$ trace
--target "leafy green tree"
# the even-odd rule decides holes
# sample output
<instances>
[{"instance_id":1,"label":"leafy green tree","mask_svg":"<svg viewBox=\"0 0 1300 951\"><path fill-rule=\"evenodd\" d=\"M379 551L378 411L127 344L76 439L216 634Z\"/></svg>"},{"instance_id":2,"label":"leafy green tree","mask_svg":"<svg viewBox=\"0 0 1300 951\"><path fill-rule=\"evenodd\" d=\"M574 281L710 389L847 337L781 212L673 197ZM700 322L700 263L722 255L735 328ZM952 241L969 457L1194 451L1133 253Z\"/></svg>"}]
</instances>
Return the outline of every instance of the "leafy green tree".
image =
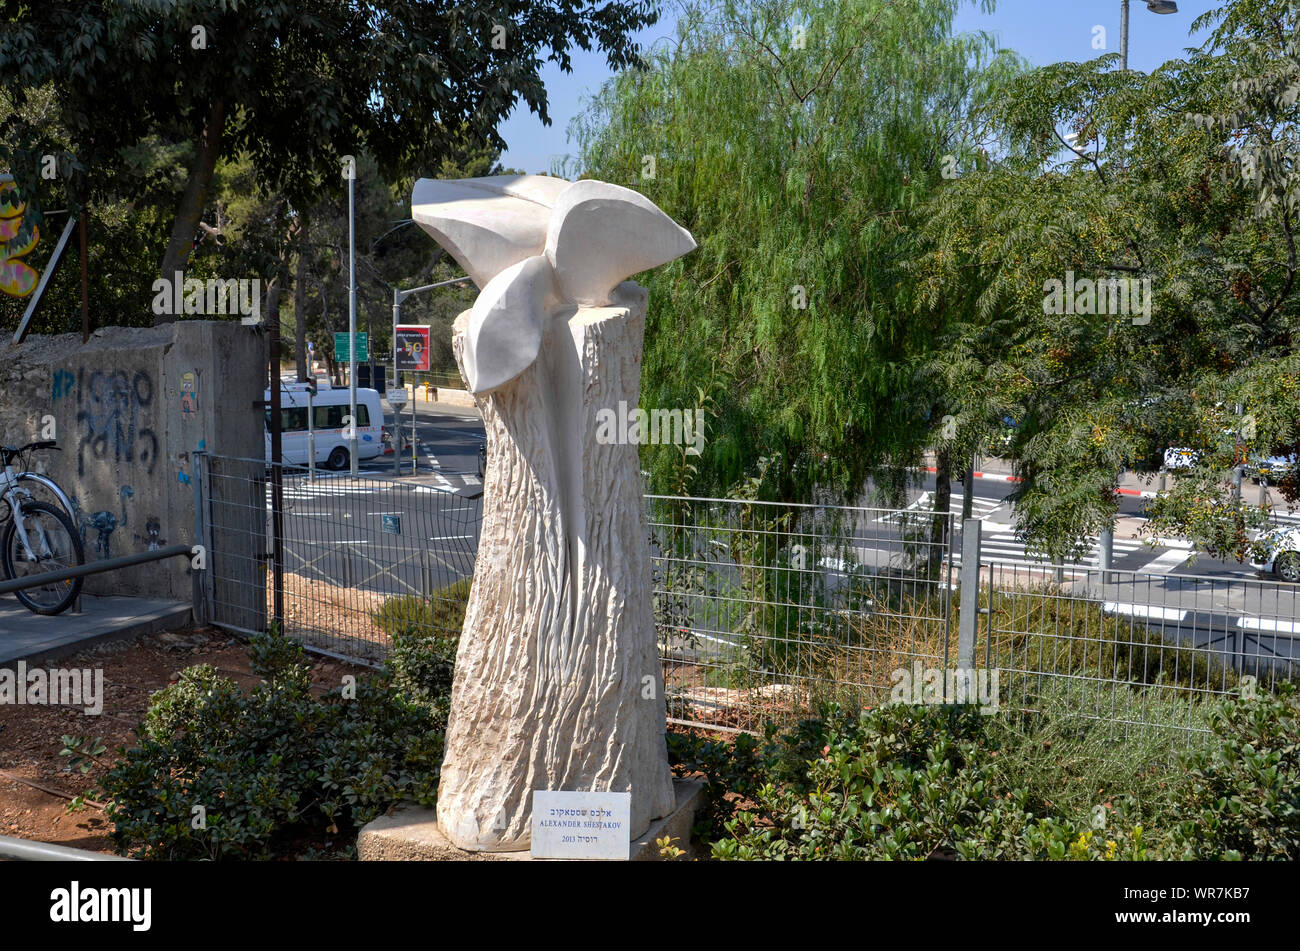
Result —
<instances>
[{"instance_id":1,"label":"leafy green tree","mask_svg":"<svg viewBox=\"0 0 1300 951\"><path fill-rule=\"evenodd\" d=\"M1248 452L1294 444L1297 438L1296 269L1296 7L1280 0L1239 0L1197 22L1217 26L1202 48L1147 75L1116 70L1116 57L1044 67L1013 80L998 99L1001 140L994 159L938 191L923 220L923 252L913 264L925 309L942 309L952 295L974 295L977 323L941 335L932 362L950 367L968 355L971 338L996 327L1002 345L979 359L988 389L965 397L973 412L989 404L1019 421L1009 451L1023 480L1015 495L1021 529L1037 546L1059 557L1078 553L1089 537L1114 520L1116 483L1121 469L1154 470L1165 446L1202 449L1201 465L1158 510L1153 528L1182 531L1205 542L1216 553L1244 554L1251 514L1227 503L1223 471ZM1149 281L1143 309L1057 308L1051 283L1071 279Z\"/></svg>"},{"instance_id":2,"label":"leafy green tree","mask_svg":"<svg viewBox=\"0 0 1300 951\"><path fill-rule=\"evenodd\" d=\"M658 17L651 0L484 3L457 6L402 0L303 0L275 5L233 0L147 0L105 5L95 0L69 0L19 5L17 14L0 19L0 86L21 110L29 91L53 84L61 124L72 146L77 197L139 196L126 153L155 137L166 146L185 145L187 169L158 271L166 277L185 269L221 157L249 155L266 192L303 208L340 175L342 156L369 152L387 179L438 160L466 133L503 148L495 126L521 100L548 122L546 93L539 77L543 56L570 70L569 47L604 50L611 67L624 67L639 61L630 34ZM36 161L46 148L41 126L21 128L12 170L32 202L38 202Z\"/></svg>"}]
</instances>

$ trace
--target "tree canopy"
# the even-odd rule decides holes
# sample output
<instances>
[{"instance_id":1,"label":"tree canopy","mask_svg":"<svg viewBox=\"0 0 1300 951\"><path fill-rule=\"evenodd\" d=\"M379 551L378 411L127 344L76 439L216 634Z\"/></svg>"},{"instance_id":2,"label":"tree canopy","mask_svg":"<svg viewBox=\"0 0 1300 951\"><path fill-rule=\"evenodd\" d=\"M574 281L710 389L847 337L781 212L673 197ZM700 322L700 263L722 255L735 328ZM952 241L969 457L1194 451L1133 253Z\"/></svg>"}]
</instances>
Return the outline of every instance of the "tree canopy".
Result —
<instances>
[{"instance_id":1,"label":"tree canopy","mask_svg":"<svg viewBox=\"0 0 1300 951\"><path fill-rule=\"evenodd\" d=\"M92 0L24 4L0 21L0 88L14 104L13 156L2 156L31 204L33 223L40 223L39 161L53 150L47 123L25 122L29 97L52 85L58 122L68 142L61 173L70 178L69 196L78 204L92 198L138 199L149 189L139 170L139 151L183 147L187 172L170 219L170 236L158 270L166 277L185 267L220 157L248 155L264 189L300 208L340 178L343 157L367 152L389 180L435 164L466 136L503 148L496 126L520 100L548 122L546 95L539 74L545 58L569 70L571 46L601 49L615 68L639 62L630 34L657 19L653 0L634 0L449 4L403 0L296 0L292 3L264 3L245 0L145 0L108 4Z\"/></svg>"}]
</instances>

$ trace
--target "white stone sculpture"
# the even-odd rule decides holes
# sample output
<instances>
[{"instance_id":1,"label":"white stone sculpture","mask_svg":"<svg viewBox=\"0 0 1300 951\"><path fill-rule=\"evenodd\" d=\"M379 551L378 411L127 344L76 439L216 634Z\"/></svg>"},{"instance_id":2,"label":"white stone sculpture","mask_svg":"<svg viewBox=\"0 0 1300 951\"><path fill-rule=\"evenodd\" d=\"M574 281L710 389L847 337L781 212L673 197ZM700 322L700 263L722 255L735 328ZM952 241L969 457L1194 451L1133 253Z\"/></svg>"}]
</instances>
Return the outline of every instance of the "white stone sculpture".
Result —
<instances>
[{"instance_id":1,"label":"white stone sculpture","mask_svg":"<svg viewBox=\"0 0 1300 951\"><path fill-rule=\"evenodd\" d=\"M474 578L458 652L437 808L439 829L457 846L478 852L528 849L533 790L630 791L632 838L645 834L652 820L672 812L674 796L665 743L666 710L653 622L649 557L636 446L596 440L598 410L637 405L647 292L625 278L679 257L696 247L691 236L640 194L613 184L534 176L500 176L449 181L420 179L412 194L412 216L460 263L482 292L453 325L453 347L463 376L485 419L489 451L484 486L484 511Z\"/></svg>"}]
</instances>

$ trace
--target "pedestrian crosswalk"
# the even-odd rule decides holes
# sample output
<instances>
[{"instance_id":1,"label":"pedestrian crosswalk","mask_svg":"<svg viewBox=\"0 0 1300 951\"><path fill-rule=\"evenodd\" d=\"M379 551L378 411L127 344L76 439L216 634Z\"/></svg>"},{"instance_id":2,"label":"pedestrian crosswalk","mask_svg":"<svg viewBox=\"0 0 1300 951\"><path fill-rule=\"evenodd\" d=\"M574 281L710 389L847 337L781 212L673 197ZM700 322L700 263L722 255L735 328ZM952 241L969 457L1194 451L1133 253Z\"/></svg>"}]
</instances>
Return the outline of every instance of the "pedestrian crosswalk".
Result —
<instances>
[{"instance_id":1,"label":"pedestrian crosswalk","mask_svg":"<svg viewBox=\"0 0 1300 951\"><path fill-rule=\"evenodd\" d=\"M906 509L888 512L876 519L877 523L885 524L903 522L912 517L932 514L934 510L934 500L931 491L923 491ZM972 517L984 521L992 522L1000 529L1009 529L1010 525L1004 525L993 520L992 516L1006 505L1005 500L975 496L972 499ZM949 509L955 519L959 519L963 509L963 496L955 494L950 498Z\"/></svg>"},{"instance_id":2,"label":"pedestrian crosswalk","mask_svg":"<svg viewBox=\"0 0 1300 951\"><path fill-rule=\"evenodd\" d=\"M332 498L352 498L368 496L380 491L394 489L411 491L415 493L470 494L482 490L482 480L475 474L466 474L433 472L429 484L409 483L391 483L383 479L321 478L314 482L306 479L286 479L281 487L285 503ZM267 510L271 507L271 486L268 481L265 492Z\"/></svg>"},{"instance_id":3,"label":"pedestrian crosswalk","mask_svg":"<svg viewBox=\"0 0 1300 951\"><path fill-rule=\"evenodd\" d=\"M1019 565L1047 570L1053 563L1051 558L1044 554L1027 549L1026 545L1011 532L981 533L981 562ZM1112 547L1112 565L1123 557L1148 547L1141 540L1115 538ZM1100 566L1099 540L1094 538L1088 553L1080 559L1066 561L1067 574L1070 567L1085 568L1096 568ZM954 564L961 564L961 545L953 546L952 556ZM1184 560L1188 552L1181 551Z\"/></svg>"}]
</instances>

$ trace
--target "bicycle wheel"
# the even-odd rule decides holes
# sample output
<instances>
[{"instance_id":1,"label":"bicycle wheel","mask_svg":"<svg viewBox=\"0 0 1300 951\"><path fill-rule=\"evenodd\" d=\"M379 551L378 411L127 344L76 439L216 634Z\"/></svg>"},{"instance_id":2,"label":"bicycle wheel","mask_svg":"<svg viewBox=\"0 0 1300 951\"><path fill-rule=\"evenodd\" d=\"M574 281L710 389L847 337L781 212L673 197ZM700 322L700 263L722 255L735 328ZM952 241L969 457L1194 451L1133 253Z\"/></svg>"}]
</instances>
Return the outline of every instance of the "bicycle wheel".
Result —
<instances>
[{"instance_id":1,"label":"bicycle wheel","mask_svg":"<svg viewBox=\"0 0 1300 951\"><path fill-rule=\"evenodd\" d=\"M20 508L20 520L11 520L5 528L0 543L0 559L9 578L18 579L47 573L83 564L85 560L81 540L67 514L53 504L40 501L27 501ZM20 602L30 610L40 615L55 615L64 611L74 602L82 587L82 578L71 580L57 581L15 592Z\"/></svg>"}]
</instances>

